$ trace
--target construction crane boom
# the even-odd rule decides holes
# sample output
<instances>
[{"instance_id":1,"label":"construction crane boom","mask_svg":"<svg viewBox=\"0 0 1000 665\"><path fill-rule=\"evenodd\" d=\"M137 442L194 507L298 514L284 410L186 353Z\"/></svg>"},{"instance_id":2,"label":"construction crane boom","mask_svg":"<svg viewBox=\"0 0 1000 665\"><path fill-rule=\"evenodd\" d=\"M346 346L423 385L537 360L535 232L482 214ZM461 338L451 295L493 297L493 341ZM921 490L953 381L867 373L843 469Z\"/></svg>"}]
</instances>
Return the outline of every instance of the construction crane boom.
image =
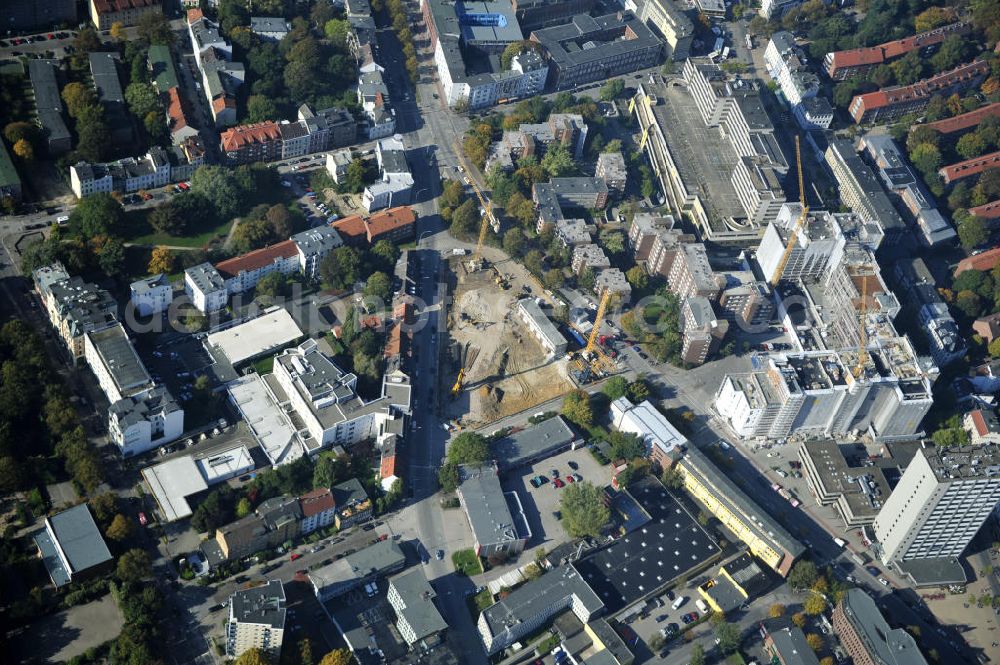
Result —
<instances>
[{"instance_id":1,"label":"construction crane boom","mask_svg":"<svg viewBox=\"0 0 1000 665\"><path fill-rule=\"evenodd\" d=\"M476 249L473 258L472 263L478 267L482 257L482 250L487 232L488 226L491 225L495 228L500 228L492 211L492 202L485 197L474 180L470 175L467 179L473 189L484 212L481 221Z\"/></svg>"},{"instance_id":2,"label":"construction crane boom","mask_svg":"<svg viewBox=\"0 0 1000 665\"><path fill-rule=\"evenodd\" d=\"M796 134L795 141L795 146L801 213L790 234L784 252L774 273L771 278L770 283L772 287L776 287L782 277L792 252L797 242L798 236L806 220L808 213L808 207L805 194L800 145L800 138Z\"/></svg>"},{"instance_id":3,"label":"construction crane boom","mask_svg":"<svg viewBox=\"0 0 1000 665\"><path fill-rule=\"evenodd\" d=\"M599 330L604 318L611 294L610 289L605 289L601 295L597 311L595 316L594 325L589 336L586 348L585 353L589 355L594 353L596 347L596 343L599 335Z\"/></svg>"}]
</instances>

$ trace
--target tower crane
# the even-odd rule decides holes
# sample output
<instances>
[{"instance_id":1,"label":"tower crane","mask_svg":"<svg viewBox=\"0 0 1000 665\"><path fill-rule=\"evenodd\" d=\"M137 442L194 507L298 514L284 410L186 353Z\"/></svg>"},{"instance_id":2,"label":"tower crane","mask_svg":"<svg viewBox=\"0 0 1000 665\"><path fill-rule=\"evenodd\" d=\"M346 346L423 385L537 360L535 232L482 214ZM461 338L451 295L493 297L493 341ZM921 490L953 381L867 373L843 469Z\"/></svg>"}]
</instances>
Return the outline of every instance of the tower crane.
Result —
<instances>
[{"instance_id":1,"label":"tower crane","mask_svg":"<svg viewBox=\"0 0 1000 665\"><path fill-rule=\"evenodd\" d=\"M777 267L770 280L770 285L776 288L782 277L792 252L796 245L798 236L806 220L809 211L805 194L800 145L800 138L796 134L795 141L795 147L801 212L790 234L784 251Z\"/></svg>"},{"instance_id":2,"label":"tower crane","mask_svg":"<svg viewBox=\"0 0 1000 665\"><path fill-rule=\"evenodd\" d=\"M597 311L596 311L594 324L589 336L585 350L585 354L591 357L594 357L599 335L599 330L604 318L611 294L610 289L605 289L601 295Z\"/></svg>"},{"instance_id":3,"label":"tower crane","mask_svg":"<svg viewBox=\"0 0 1000 665\"><path fill-rule=\"evenodd\" d=\"M474 270L479 270L481 266L482 254L482 250L488 228L491 224L495 229L499 230L499 223L492 210L492 201L486 198L479 188L474 179L470 175L467 179L475 193L483 211L476 248L471 264Z\"/></svg>"},{"instance_id":4,"label":"tower crane","mask_svg":"<svg viewBox=\"0 0 1000 665\"><path fill-rule=\"evenodd\" d=\"M853 372L854 378L859 378L867 362L868 355L867 350L867 343L868 339L866 321L868 293L867 283L869 275L866 274L862 276L862 287L859 322L860 326L859 330L860 344L858 354L858 362Z\"/></svg>"}]
</instances>

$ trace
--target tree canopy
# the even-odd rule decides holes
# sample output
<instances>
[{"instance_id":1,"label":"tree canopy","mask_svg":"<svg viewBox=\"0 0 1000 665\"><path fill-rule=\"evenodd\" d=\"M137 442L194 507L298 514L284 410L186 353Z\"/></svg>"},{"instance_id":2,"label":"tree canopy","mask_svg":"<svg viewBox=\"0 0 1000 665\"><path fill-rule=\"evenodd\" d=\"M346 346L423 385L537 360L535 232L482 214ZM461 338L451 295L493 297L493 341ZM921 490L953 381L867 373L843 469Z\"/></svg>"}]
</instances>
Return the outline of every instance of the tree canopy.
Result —
<instances>
[{"instance_id":1,"label":"tree canopy","mask_svg":"<svg viewBox=\"0 0 1000 665\"><path fill-rule=\"evenodd\" d=\"M597 537L610 518L610 512L605 503L603 490L587 481L581 481L566 486L562 491L560 499L560 511L563 526L572 537Z\"/></svg>"}]
</instances>

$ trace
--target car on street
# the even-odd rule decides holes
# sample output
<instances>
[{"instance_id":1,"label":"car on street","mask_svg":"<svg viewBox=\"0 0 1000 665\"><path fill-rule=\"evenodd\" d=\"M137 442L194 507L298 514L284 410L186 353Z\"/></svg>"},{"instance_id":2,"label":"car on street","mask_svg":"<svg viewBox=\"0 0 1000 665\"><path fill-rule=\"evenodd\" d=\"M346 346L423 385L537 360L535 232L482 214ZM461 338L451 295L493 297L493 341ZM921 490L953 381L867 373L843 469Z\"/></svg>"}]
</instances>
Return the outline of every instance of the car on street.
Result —
<instances>
[{"instance_id":1,"label":"car on street","mask_svg":"<svg viewBox=\"0 0 1000 665\"><path fill-rule=\"evenodd\" d=\"M577 482L579 482L583 480L582 476L578 473L575 473L570 476L567 478L571 478Z\"/></svg>"},{"instance_id":2,"label":"car on street","mask_svg":"<svg viewBox=\"0 0 1000 665\"><path fill-rule=\"evenodd\" d=\"M882 577L878 577L878 582L884 586L885 587L890 587L891 585L889 581L886 578Z\"/></svg>"},{"instance_id":3,"label":"car on street","mask_svg":"<svg viewBox=\"0 0 1000 665\"><path fill-rule=\"evenodd\" d=\"M144 512L139 512L138 515L138 520L141 526L146 526L147 524L147 518Z\"/></svg>"},{"instance_id":4,"label":"car on street","mask_svg":"<svg viewBox=\"0 0 1000 665\"><path fill-rule=\"evenodd\" d=\"M557 469L553 469L550 471L550 475L554 478L559 478L559 472Z\"/></svg>"},{"instance_id":5,"label":"car on street","mask_svg":"<svg viewBox=\"0 0 1000 665\"><path fill-rule=\"evenodd\" d=\"M561 488L565 486L565 484L561 479L557 478L553 480L553 485L556 489Z\"/></svg>"},{"instance_id":6,"label":"car on street","mask_svg":"<svg viewBox=\"0 0 1000 665\"><path fill-rule=\"evenodd\" d=\"M568 474L565 478L566 483L572 483L577 482L572 474Z\"/></svg>"},{"instance_id":7,"label":"car on street","mask_svg":"<svg viewBox=\"0 0 1000 665\"><path fill-rule=\"evenodd\" d=\"M301 554L297 553L292 553L290 556L290 561L294 561L301 558L302 556Z\"/></svg>"},{"instance_id":8,"label":"car on street","mask_svg":"<svg viewBox=\"0 0 1000 665\"><path fill-rule=\"evenodd\" d=\"M656 617L656 621L657 623L661 623L667 619L669 615L665 614L662 614Z\"/></svg>"},{"instance_id":9,"label":"car on street","mask_svg":"<svg viewBox=\"0 0 1000 665\"><path fill-rule=\"evenodd\" d=\"M569 467L569 468L575 471L579 468L578 464L574 461L571 460L566 463Z\"/></svg>"},{"instance_id":10,"label":"car on street","mask_svg":"<svg viewBox=\"0 0 1000 665\"><path fill-rule=\"evenodd\" d=\"M869 565L870 566L865 566L865 570L871 575L875 577L881 577L881 571L877 567Z\"/></svg>"},{"instance_id":11,"label":"car on street","mask_svg":"<svg viewBox=\"0 0 1000 665\"><path fill-rule=\"evenodd\" d=\"M436 553L436 559L439 560L443 560L444 558L444 550L439 549Z\"/></svg>"}]
</instances>

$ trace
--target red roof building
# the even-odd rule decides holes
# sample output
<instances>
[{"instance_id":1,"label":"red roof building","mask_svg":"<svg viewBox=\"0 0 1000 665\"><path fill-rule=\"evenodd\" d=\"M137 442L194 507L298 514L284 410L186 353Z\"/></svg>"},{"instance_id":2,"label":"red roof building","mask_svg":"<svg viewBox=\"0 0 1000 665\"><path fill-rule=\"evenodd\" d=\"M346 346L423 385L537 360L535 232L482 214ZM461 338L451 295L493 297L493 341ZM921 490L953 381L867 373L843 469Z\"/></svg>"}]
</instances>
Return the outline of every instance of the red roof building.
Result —
<instances>
[{"instance_id":1,"label":"red roof building","mask_svg":"<svg viewBox=\"0 0 1000 665\"><path fill-rule=\"evenodd\" d=\"M1000 199L983 205L974 207L969 209L969 213L977 217L990 220L1000 218Z\"/></svg>"},{"instance_id":2,"label":"red roof building","mask_svg":"<svg viewBox=\"0 0 1000 665\"><path fill-rule=\"evenodd\" d=\"M962 35L970 31L971 27L968 23L958 22L915 35L875 46L828 53L824 60L824 66L831 79L839 81L862 74L879 65L902 56L909 52L939 44L948 36L954 34Z\"/></svg>"},{"instance_id":3,"label":"red roof building","mask_svg":"<svg viewBox=\"0 0 1000 665\"><path fill-rule=\"evenodd\" d=\"M145 14L153 12L162 12L161 0L90 0L91 19L96 27L100 30L107 30L115 23L121 23L123 27L130 27L138 24L140 18ZM39 4L44 4L44 0L39 0Z\"/></svg>"},{"instance_id":4,"label":"red roof building","mask_svg":"<svg viewBox=\"0 0 1000 665\"><path fill-rule=\"evenodd\" d=\"M260 123L233 127L223 132L220 137L220 148L226 159L231 164L244 164L260 161L272 161L281 157L282 147L282 137L278 125L272 121L267 121Z\"/></svg>"},{"instance_id":5,"label":"red roof building","mask_svg":"<svg viewBox=\"0 0 1000 665\"><path fill-rule=\"evenodd\" d=\"M220 262L214 266L222 277L227 280L242 276L255 275L254 283L265 274L276 268L287 274L298 267L298 249L294 241L290 239L264 248L252 251L243 255ZM241 291L252 287L247 286Z\"/></svg>"},{"instance_id":6,"label":"red roof building","mask_svg":"<svg viewBox=\"0 0 1000 665\"><path fill-rule=\"evenodd\" d=\"M387 239L393 242L410 239L415 235L416 225L416 213L408 206L402 206L379 212L366 219L356 215L337 220L332 225L339 233L345 244L358 246L371 245L382 239Z\"/></svg>"},{"instance_id":7,"label":"red roof building","mask_svg":"<svg viewBox=\"0 0 1000 665\"><path fill-rule=\"evenodd\" d=\"M367 242L367 228L363 219L357 215L352 215L333 222L332 225L338 232L345 244L357 246L364 246Z\"/></svg>"},{"instance_id":8,"label":"red roof building","mask_svg":"<svg viewBox=\"0 0 1000 665\"><path fill-rule=\"evenodd\" d=\"M953 276L957 277L968 270L991 271L1000 261L1000 246L995 248L985 251L977 255L970 256L963 259L958 263Z\"/></svg>"},{"instance_id":9,"label":"red roof building","mask_svg":"<svg viewBox=\"0 0 1000 665\"><path fill-rule=\"evenodd\" d=\"M300 531L302 535L334 524L336 515L336 504L333 494L329 488L320 488L299 497L300 508L303 516L300 525Z\"/></svg>"},{"instance_id":10,"label":"red roof building","mask_svg":"<svg viewBox=\"0 0 1000 665\"><path fill-rule=\"evenodd\" d=\"M972 128L978 126L982 120L988 117L1000 117L1000 102L990 104L963 114L924 125L943 134L948 134Z\"/></svg>"},{"instance_id":11,"label":"red roof building","mask_svg":"<svg viewBox=\"0 0 1000 665\"><path fill-rule=\"evenodd\" d=\"M907 114L920 112L925 109L934 94L948 95L966 90L977 85L989 72L989 66L983 59L963 64L949 71L941 73L908 86L897 86L855 96L849 106L849 112L856 123L885 122L893 120Z\"/></svg>"},{"instance_id":12,"label":"red roof building","mask_svg":"<svg viewBox=\"0 0 1000 665\"><path fill-rule=\"evenodd\" d=\"M979 174L989 169L1000 168L1000 150L992 153L943 167L937 171L947 185L961 179Z\"/></svg>"},{"instance_id":13,"label":"red roof building","mask_svg":"<svg viewBox=\"0 0 1000 665\"><path fill-rule=\"evenodd\" d=\"M996 313L980 318L973 322L972 327L974 332L980 336L987 345L1000 335L1000 313Z\"/></svg>"}]
</instances>

